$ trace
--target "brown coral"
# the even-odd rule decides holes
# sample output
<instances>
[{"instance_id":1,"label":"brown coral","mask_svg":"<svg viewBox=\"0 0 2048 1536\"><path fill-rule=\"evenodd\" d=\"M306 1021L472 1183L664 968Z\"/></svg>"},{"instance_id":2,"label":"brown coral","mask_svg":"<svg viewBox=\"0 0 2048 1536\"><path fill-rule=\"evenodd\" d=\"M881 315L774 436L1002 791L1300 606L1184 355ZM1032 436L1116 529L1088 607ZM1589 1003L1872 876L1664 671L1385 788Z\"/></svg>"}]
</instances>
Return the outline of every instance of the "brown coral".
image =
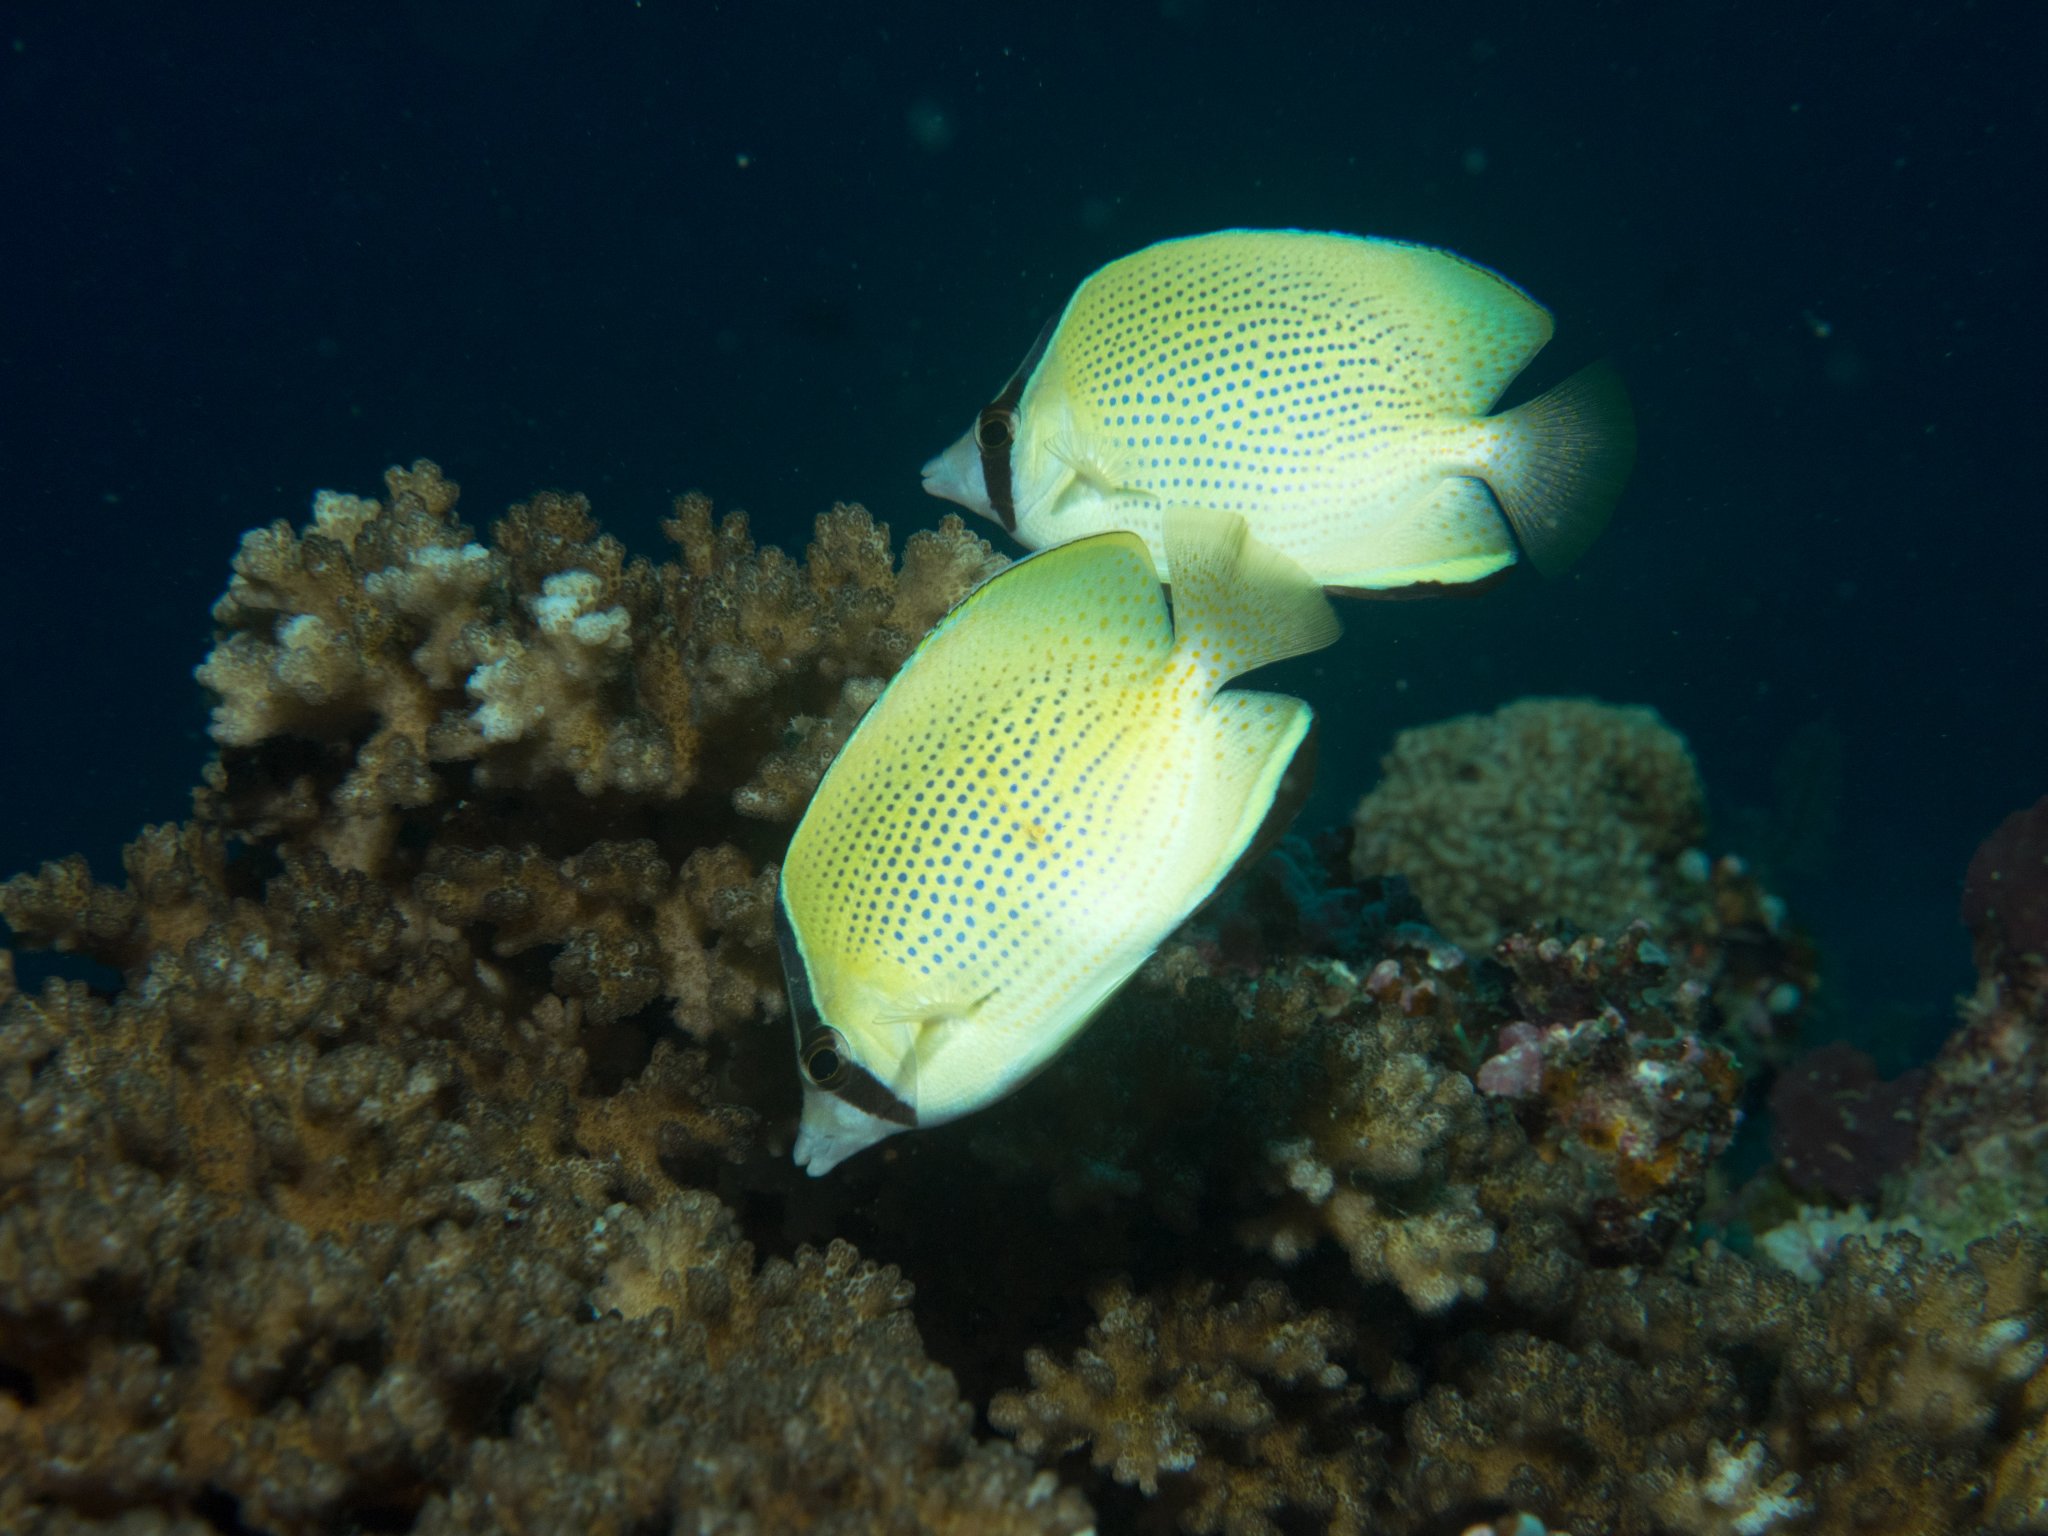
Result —
<instances>
[{"instance_id":1,"label":"brown coral","mask_svg":"<svg viewBox=\"0 0 2048 1536\"><path fill-rule=\"evenodd\" d=\"M1412 882L1433 924L1467 948L1486 950L1505 932L1566 921L1591 930L1612 930L1639 916L1656 922L1666 909L1677 856L1698 842L1705 829L1704 795L1686 742L1651 710L1570 699L1522 699L1488 716L1466 716L1402 732L1383 763L1383 779L1356 807L1353 864L1358 875L1402 874Z\"/></svg>"},{"instance_id":2,"label":"brown coral","mask_svg":"<svg viewBox=\"0 0 2048 1536\"><path fill-rule=\"evenodd\" d=\"M809 1182L771 1155L795 1105L771 931L780 842L834 749L919 634L992 563L958 527L908 540L900 567L866 514L835 508L800 563L686 499L665 566L627 558L573 497L539 496L480 540L454 518L453 488L420 465L382 503L323 497L312 527L251 536L212 663L221 751L191 824L145 831L116 889L67 860L0 888L15 934L115 968L118 985L17 981L0 950L0 1528L38 1531L1079 1530L1095 1498L1107 1529L1614 1532L2030 1530L2048 1508L2042 1247L2012 1232L1949 1259L1849 1240L1814 1287L1694 1242L1687 1228L1740 1087L1728 1059L1794 1017L1812 970L1777 906L1733 860L1675 859L1646 928L1508 932L1484 962L1414 924L1396 889L1329 892L1299 859L1264 888L1293 918L1223 933L1216 913L1166 945L1093 1031L1007 1104ZM2028 1123L2039 996L1994 988L1975 1005L1928 1129L1987 1183ZM1682 822L1688 767L1622 795L1650 823ZM1017 1445L975 1438L975 1401Z\"/></svg>"},{"instance_id":3,"label":"brown coral","mask_svg":"<svg viewBox=\"0 0 2048 1536\"><path fill-rule=\"evenodd\" d=\"M909 540L900 570L891 564L887 534L857 507L821 515L807 564L751 542L743 514L714 522L708 500L686 496L665 526L682 558L657 567L597 532L583 498L546 494L513 509L483 544L455 514L457 488L424 462L388 473L384 503L323 492L302 535L281 522L247 535L215 617L220 636L198 677L217 697L211 733L228 752L213 787L230 798L257 801L241 753L288 740L322 748L297 774L281 773L242 820L310 821L328 801L323 843L342 864L371 869L394 833L393 815L445 798L457 784L527 789L565 780L583 794L674 800L703 785L730 797L781 743L782 722L843 715L853 680L887 676L950 604L1003 562L955 519ZM745 813L790 818L802 802L789 777L823 769L815 751L740 802ZM449 776L456 763L475 764L466 781Z\"/></svg>"},{"instance_id":4,"label":"brown coral","mask_svg":"<svg viewBox=\"0 0 2048 1536\"><path fill-rule=\"evenodd\" d=\"M1296 1113L1300 1133L1269 1141L1265 1154L1286 1197L1245 1225L1246 1235L1284 1263L1297 1262L1323 1232L1343 1247L1361 1281L1393 1283L1419 1312L1434 1313L1485 1294L1484 1261L1496 1244L1496 1231L1480 1207L1474 1182L1453 1176L1481 1157L1488 1143L1485 1115L1469 1076L1441 1061L1441 1045L1450 1025L1447 985L1431 970L1426 954L1385 959L1364 982L1365 995L1384 999L1372 1015L1362 1011L1318 1032L1312 1049L1320 1051L1319 1089Z\"/></svg>"},{"instance_id":5,"label":"brown coral","mask_svg":"<svg viewBox=\"0 0 2048 1536\"><path fill-rule=\"evenodd\" d=\"M738 518L715 528L701 499L678 508L679 566L627 560L574 498L537 497L479 544L453 516L454 490L427 465L392 475L385 504L326 495L302 536L281 525L246 539L207 666L221 750L193 825L150 829L126 853L126 888L100 887L75 859L0 887L0 908L17 935L116 967L123 984L108 997L60 980L29 996L0 985L0 1525L195 1519L276 1531L668 1528L712 1513L769 1528L1074 1531L1087 1510L1002 1444L979 1444L950 1377L923 1356L902 1280L838 1243L758 1265L718 1197L677 1183L714 1178L758 1145L767 1060L787 1071L777 1037L724 1030L780 1011L772 938L773 867L739 848L750 814L791 815L822 761L778 756L782 713L827 712L891 667L992 558L960 529L916 536L898 573L883 533L857 508L822 517L810 565L754 548ZM680 796L698 806L687 820L644 809ZM652 1299L594 1316L612 1292Z\"/></svg>"},{"instance_id":6,"label":"brown coral","mask_svg":"<svg viewBox=\"0 0 2048 1536\"><path fill-rule=\"evenodd\" d=\"M1035 1349L1027 1359L1031 1390L999 1394L989 1409L991 1421L1031 1453L1054 1456L1086 1444L1095 1465L1150 1497L1165 1492L1183 1529L1200 1535L1265 1536L1280 1531L1277 1515L1313 1516L1327 1532L1362 1533L1378 1465L1375 1435L1361 1425L1317 1436L1317 1420L1339 1419L1359 1390L1334 1356L1349 1340L1349 1329L1328 1313L1301 1314L1281 1286L1259 1282L1238 1302L1217 1305L1211 1286L1183 1288L1161 1304L1117 1281L1094 1298L1098 1320L1070 1367ZM1313 1405L1284 1419L1273 1399L1279 1390Z\"/></svg>"}]
</instances>

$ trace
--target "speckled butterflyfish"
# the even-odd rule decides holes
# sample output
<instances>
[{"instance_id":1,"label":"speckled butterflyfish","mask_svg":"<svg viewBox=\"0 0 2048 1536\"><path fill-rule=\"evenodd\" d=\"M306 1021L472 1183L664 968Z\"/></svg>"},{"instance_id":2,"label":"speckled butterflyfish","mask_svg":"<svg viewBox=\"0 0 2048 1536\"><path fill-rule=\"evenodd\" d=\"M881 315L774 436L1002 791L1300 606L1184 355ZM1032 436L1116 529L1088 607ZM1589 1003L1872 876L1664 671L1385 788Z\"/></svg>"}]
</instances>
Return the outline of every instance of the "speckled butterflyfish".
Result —
<instances>
[{"instance_id":1,"label":"speckled butterflyfish","mask_svg":"<svg viewBox=\"0 0 2048 1536\"><path fill-rule=\"evenodd\" d=\"M1597 363L1520 407L1487 414L1552 335L1551 314L1510 280L1450 252L1397 241L1301 231L1234 230L1159 243L1104 266L1083 282L1009 383L956 444L924 467L925 489L998 521L1037 549L1110 528L1137 531L1174 578L1162 531L1165 508L1191 501L1239 513L1259 540L1294 559L1325 587L1362 595L1483 582L1525 556L1546 574L1566 568L1605 526L1634 457L1634 421L1613 370Z\"/></svg>"},{"instance_id":2,"label":"speckled butterflyfish","mask_svg":"<svg viewBox=\"0 0 2048 1536\"><path fill-rule=\"evenodd\" d=\"M794 836L781 873L777 916L805 1101L795 1159L816 1176L892 1133L951 1121L1010 1093L1070 1042L1159 943L1299 807L1313 720L1309 706L1292 697L1223 686L1249 669L1331 643L1339 625L1319 586L1293 562L1250 536L1242 518L1206 509L1174 508L1162 528L1176 578L1170 608L1145 542L1130 532L1099 534L1032 555L981 585L940 622L875 703L829 768Z\"/></svg>"}]
</instances>

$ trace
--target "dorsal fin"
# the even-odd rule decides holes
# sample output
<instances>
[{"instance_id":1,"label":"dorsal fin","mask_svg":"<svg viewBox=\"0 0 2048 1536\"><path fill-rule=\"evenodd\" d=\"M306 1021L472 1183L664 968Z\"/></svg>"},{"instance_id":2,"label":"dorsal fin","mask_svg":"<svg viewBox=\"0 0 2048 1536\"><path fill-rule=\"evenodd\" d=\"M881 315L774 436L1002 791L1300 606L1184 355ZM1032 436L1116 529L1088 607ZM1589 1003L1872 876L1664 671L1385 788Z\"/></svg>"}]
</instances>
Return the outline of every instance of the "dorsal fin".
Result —
<instances>
[{"instance_id":1,"label":"dorsal fin","mask_svg":"<svg viewBox=\"0 0 2048 1536\"><path fill-rule=\"evenodd\" d=\"M1335 641L1342 629L1319 584L1294 560L1251 536L1243 517L1211 508L1180 505L1165 509L1163 534L1171 586L1177 655L1196 664L1213 689L1256 667L1323 648Z\"/></svg>"}]
</instances>

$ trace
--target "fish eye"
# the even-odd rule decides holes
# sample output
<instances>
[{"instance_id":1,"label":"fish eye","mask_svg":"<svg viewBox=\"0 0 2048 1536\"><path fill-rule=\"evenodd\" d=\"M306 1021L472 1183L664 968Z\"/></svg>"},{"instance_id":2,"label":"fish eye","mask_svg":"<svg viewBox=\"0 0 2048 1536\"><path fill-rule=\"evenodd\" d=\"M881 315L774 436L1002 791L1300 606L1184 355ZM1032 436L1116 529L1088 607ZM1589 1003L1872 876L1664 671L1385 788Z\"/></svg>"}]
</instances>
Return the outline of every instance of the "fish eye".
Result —
<instances>
[{"instance_id":1,"label":"fish eye","mask_svg":"<svg viewBox=\"0 0 2048 1536\"><path fill-rule=\"evenodd\" d=\"M1011 420L1007 412L986 412L978 421L975 435L978 448L987 451L999 450L1009 446L1013 439L1013 432Z\"/></svg>"},{"instance_id":2,"label":"fish eye","mask_svg":"<svg viewBox=\"0 0 2048 1536\"><path fill-rule=\"evenodd\" d=\"M814 1041L805 1052L803 1066L806 1075L812 1084L822 1088L832 1088L844 1075L846 1065L840 1037L835 1033L829 1033Z\"/></svg>"}]
</instances>

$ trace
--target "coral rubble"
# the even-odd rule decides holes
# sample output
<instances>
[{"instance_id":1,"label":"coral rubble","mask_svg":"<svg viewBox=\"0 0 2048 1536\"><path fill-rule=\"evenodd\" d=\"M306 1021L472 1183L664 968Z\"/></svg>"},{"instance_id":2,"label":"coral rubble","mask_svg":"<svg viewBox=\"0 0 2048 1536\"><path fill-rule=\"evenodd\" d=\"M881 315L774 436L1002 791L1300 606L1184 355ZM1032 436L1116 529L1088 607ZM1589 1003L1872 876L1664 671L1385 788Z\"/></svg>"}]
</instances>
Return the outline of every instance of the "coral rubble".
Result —
<instances>
[{"instance_id":1,"label":"coral rubble","mask_svg":"<svg viewBox=\"0 0 2048 1536\"><path fill-rule=\"evenodd\" d=\"M901 547L856 507L829 511L800 563L688 497L668 525L674 559L629 559L574 497L537 496L480 538L455 515L455 489L428 464L392 473L381 501L323 495L306 529L275 525L245 539L205 665L218 747L187 824L145 829L112 885L69 858L0 886L14 941L95 963L24 990L0 949L0 1529L45 1532L1136 1531L1668 1536L2040 1530L2048 1520L2048 1247L1981 1191L2033 1163L2045 988L2016 879L2001 874L1979 936L1986 981L1925 1087L1919 1145L1902 1170L1892 1126L1832 1162L1824 1147L1878 1086L1847 1067L1780 1079L1837 1117L1792 1138L1826 1198L1972 1193L1954 1227L1808 1206L1763 1246L1806 1270L1750 1262L1694 1229L1719 1157L1814 990L1813 955L1749 870L1705 855L1698 778L1681 742L1647 712L1541 700L1404 737L1348 848L1295 841L1167 943L1087 1034L1012 1100L806 1181L785 1158L797 1102L772 931L776 859L830 755L921 634L997 560L953 520Z\"/></svg>"}]
</instances>

